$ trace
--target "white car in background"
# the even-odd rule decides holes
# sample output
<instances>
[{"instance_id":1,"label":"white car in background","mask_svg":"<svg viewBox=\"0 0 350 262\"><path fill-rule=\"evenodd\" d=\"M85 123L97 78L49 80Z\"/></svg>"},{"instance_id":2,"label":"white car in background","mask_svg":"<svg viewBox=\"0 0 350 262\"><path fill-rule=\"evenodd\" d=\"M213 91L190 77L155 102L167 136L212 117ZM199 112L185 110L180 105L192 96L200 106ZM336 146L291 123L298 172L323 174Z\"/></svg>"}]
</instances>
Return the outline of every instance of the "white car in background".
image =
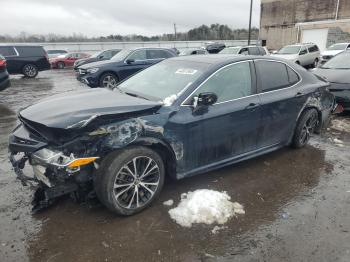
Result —
<instances>
[{"instance_id":1,"label":"white car in background","mask_svg":"<svg viewBox=\"0 0 350 262\"><path fill-rule=\"evenodd\" d=\"M350 49L350 43L336 43L327 48L327 50L323 51L321 54L320 64L323 64L334 57L335 56L345 51Z\"/></svg>"},{"instance_id":2,"label":"white car in background","mask_svg":"<svg viewBox=\"0 0 350 262\"><path fill-rule=\"evenodd\" d=\"M304 44L298 44L288 45L282 48L278 51L271 55L273 56L286 59L301 65L305 67L309 66L316 67L318 64L320 60L320 53L319 49L317 45L312 43L308 43Z\"/></svg>"}]
</instances>

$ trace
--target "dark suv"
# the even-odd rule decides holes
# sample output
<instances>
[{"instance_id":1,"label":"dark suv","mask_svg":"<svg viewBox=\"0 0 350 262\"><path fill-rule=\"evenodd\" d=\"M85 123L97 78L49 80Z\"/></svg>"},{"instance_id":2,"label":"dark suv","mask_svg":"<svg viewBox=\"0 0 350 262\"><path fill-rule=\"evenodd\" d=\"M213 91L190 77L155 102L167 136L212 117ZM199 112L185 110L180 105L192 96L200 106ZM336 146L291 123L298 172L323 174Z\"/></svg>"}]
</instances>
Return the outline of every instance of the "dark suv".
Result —
<instances>
[{"instance_id":1,"label":"dark suv","mask_svg":"<svg viewBox=\"0 0 350 262\"><path fill-rule=\"evenodd\" d=\"M109 60L96 62L83 65L78 67L77 79L91 87L103 87L112 88L116 87L119 82L134 74L139 71L157 63L167 58L178 56L177 55L174 50L163 48L137 48L133 49L124 49Z\"/></svg>"},{"instance_id":2,"label":"dark suv","mask_svg":"<svg viewBox=\"0 0 350 262\"><path fill-rule=\"evenodd\" d=\"M10 84L9 78L9 74L8 74L6 66L7 66L6 61L4 57L0 55L0 91L5 90Z\"/></svg>"},{"instance_id":3,"label":"dark suv","mask_svg":"<svg viewBox=\"0 0 350 262\"><path fill-rule=\"evenodd\" d=\"M42 46L17 45L2 45L0 48L0 54L6 58L7 62L7 69L10 74L22 74L27 77L32 78L36 77L39 71L49 70L51 68L46 51L44 50Z\"/></svg>"}]
</instances>

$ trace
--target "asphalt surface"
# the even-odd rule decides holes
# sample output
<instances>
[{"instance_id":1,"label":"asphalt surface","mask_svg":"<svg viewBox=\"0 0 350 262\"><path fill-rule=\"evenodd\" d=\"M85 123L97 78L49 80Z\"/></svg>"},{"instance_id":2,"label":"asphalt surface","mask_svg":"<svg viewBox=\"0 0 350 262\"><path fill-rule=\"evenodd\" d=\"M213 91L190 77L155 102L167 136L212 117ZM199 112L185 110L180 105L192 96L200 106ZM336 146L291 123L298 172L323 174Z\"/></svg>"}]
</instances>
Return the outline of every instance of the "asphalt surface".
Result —
<instances>
[{"instance_id":1,"label":"asphalt surface","mask_svg":"<svg viewBox=\"0 0 350 262\"><path fill-rule=\"evenodd\" d=\"M153 206L143 212L132 217L117 217L100 205L77 204L65 198L52 207L39 214L32 215L30 202L33 191L30 187L23 187L16 179L8 161L7 149L8 135L16 125L16 113L20 110L44 97L54 94L86 87L75 80L73 72L69 70L41 72L37 79L26 79L19 77L12 77L12 87L0 94L0 261L182 261L346 261L350 260L350 115L333 117L333 126L319 136L314 136L309 146L299 150L287 148L227 168L179 181L168 181L160 197ZM163 201L173 199L178 205L181 193L198 189L210 189L227 192L236 201L243 205L247 214L232 219L216 234L211 233L215 225L196 225L191 228L183 228L170 219L168 212L169 207L162 205ZM29 168L25 172L32 172Z\"/></svg>"}]
</instances>

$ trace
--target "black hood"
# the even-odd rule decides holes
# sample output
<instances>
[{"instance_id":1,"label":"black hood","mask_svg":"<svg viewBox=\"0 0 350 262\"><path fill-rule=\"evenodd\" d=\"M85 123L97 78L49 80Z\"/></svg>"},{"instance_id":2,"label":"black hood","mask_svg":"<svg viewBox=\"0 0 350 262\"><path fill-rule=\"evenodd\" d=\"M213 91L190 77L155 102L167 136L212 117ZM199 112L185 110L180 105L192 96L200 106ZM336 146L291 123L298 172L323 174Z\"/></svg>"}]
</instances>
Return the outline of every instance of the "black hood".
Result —
<instances>
[{"instance_id":1,"label":"black hood","mask_svg":"<svg viewBox=\"0 0 350 262\"><path fill-rule=\"evenodd\" d=\"M50 98L42 100L38 103L25 109L20 112L20 118L24 121L29 120L30 122L39 124L50 128L71 129L81 128L87 126L95 120L105 116L111 117L119 115L124 115L128 113L134 113L154 108L160 107L161 103L147 100L123 94L117 91L112 91L108 89L97 88L86 90L66 93L54 96Z\"/></svg>"},{"instance_id":2,"label":"black hood","mask_svg":"<svg viewBox=\"0 0 350 262\"><path fill-rule=\"evenodd\" d=\"M350 82L350 70L348 69L326 69L318 68L312 71L312 72L317 75L323 78L327 81L332 83L349 84Z\"/></svg>"}]
</instances>

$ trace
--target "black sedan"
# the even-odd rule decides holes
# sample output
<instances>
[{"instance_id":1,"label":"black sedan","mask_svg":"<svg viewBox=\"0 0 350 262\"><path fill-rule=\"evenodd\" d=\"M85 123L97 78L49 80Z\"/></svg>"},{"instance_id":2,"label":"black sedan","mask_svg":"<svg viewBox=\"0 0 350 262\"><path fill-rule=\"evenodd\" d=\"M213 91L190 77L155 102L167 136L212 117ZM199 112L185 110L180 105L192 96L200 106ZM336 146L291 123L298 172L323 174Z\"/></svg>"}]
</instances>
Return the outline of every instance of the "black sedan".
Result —
<instances>
[{"instance_id":1,"label":"black sedan","mask_svg":"<svg viewBox=\"0 0 350 262\"><path fill-rule=\"evenodd\" d=\"M110 60L91 63L79 67L77 75L77 79L91 87L101 87L112 88L116 87L119 82L138 72L167 58L173 57L177 55L173 49L157 48L136 48L134 49L125 49L118 53Z\"/></svg>"},{"instance_id":2,"label":"black sedan","mask_svg":"<svg viewBox=\"0 0 350 262\"><path fill-rule=\"evenodd\" d=\"M74 70L78 71L78 67L89 63L100 61L109 60L115 55L121 51L121 49L108 49L110 50L105 50L98 52L87 58L79 59L74 63Z\"/></svg>"},{"instance_id":3,"label":"black sedan","mask_svg":"<svg viewBox=\"0 0 350 262\"><path fill-rule=\"evenodd\" d=\"M33 166L35 179L39 184L37 199L40 208L53 202L57 196L71 193L80 196L94 191L105 206L118 214L132 215L149 206L158 196L167 177L180 179L212 170L267 153L289 145L298 148L306 145L312 133L320 131L327 121L334 106L334 96L327 91L329 84L297 65L283 60L253 56L203 56L199 55L168 59L144 70L123 82L114 89L92 89L58 95L44 100L20 112L19 117L21 123L10 136L9 149L11 153L11 161L18 176L24 182L29 179L22 170L27 161Z\"/></svg>"},{"instance_id":4,"label":"black sedan","mask_svg":"<svg viewBox=\"0 0 350 262\"><path fill-rule=\"evenodd\" d=\"M350 111L350 50L345 52L341 53L330 60L318 68L314 69L313 73L325 79L331 83L330 92L333 93L336 99L337 103L343 107L345 111Z\"/></svg>"},{"instance_id":5,"label":"black sedan","mask_svg":"<svg viewBox=\"0 0 350 262\"><path fill-rule=\"evenodd\" d=\"M1 55L0 56L0 91L2 91L6 89L10 84L9 75L7 71L7 66L5 58Z\"/></svg>"}]
</instances>

